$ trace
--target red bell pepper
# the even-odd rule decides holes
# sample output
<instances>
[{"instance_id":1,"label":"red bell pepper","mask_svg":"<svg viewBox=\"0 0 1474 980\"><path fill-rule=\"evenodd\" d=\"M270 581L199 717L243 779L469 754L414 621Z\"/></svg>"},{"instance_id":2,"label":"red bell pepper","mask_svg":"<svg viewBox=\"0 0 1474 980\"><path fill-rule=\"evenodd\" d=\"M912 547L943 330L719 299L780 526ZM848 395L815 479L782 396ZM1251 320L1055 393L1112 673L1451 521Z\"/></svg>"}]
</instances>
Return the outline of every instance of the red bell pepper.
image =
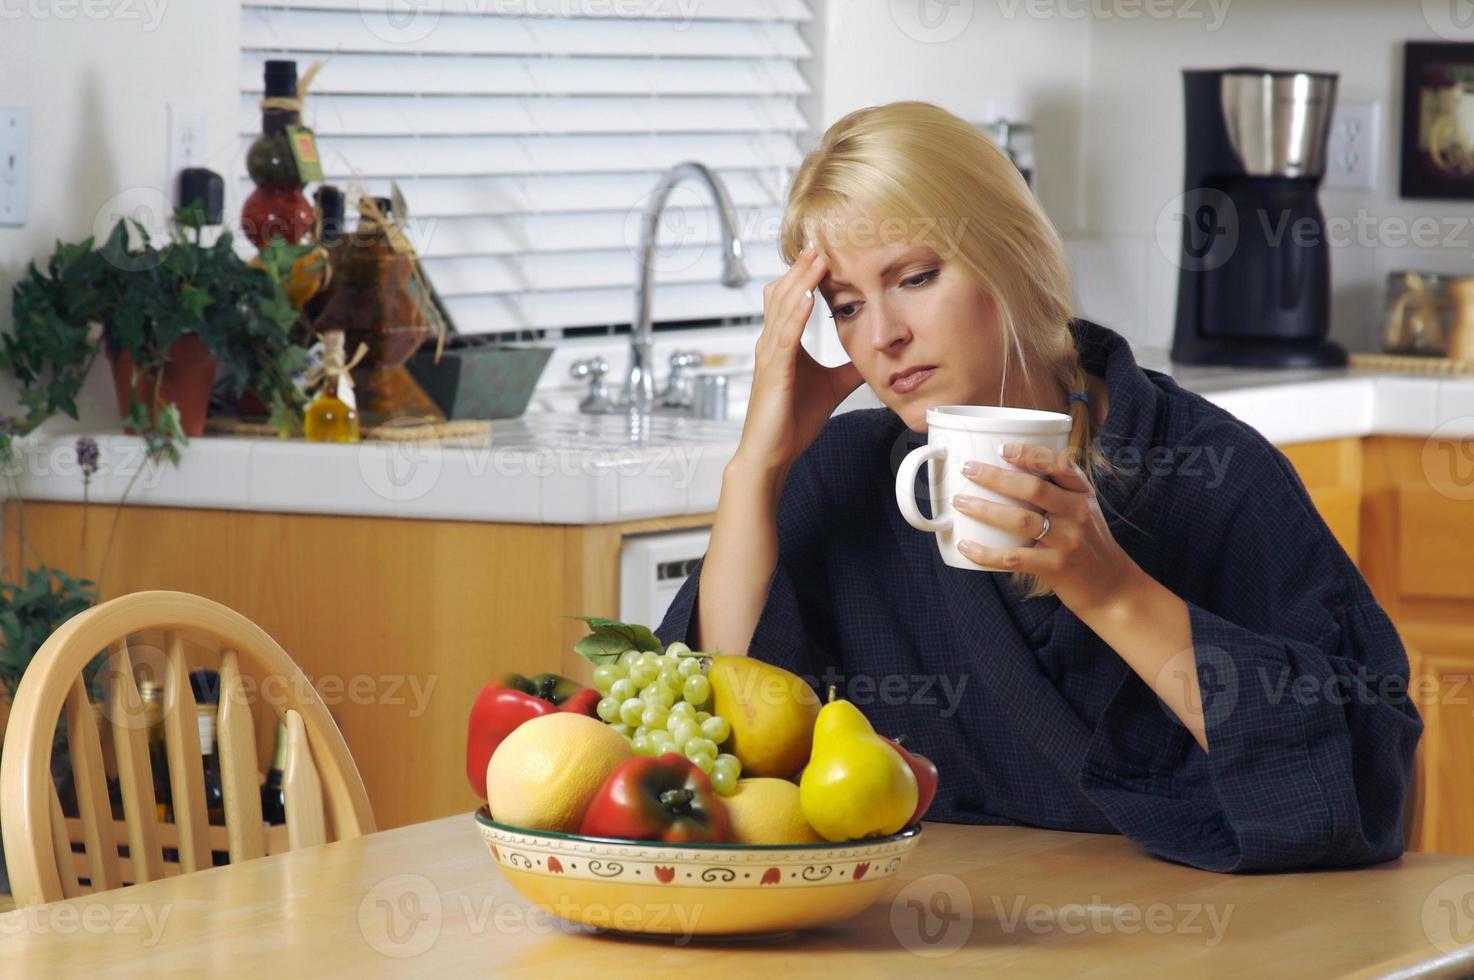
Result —
<instances>
[{"instance_id":1,"label":"red bell pepper","mask_svg":"<svg viewBox=\"0 0 1474 980\"><path fill-rule=\"evenodd\" d=\"M918 790L918 801L916 809L906 826L910 827L920 822L929 808L936 794L939 781L939 773L934 763L926 757L911 752L903 746L904 735L896 739L887 739L911 768L916 779Z\"/></svg>"},{"instance_id":2,"label":"red bell pepper","mask_svg":"<svg viewBox=\"0 0 1474 980\"><path fill-rule=\"evenodd\" d=\"M728 818L725 808L702 770L678 753L667 753L657 757L639 757L626 761L616 768L594 797L585 813L580 833L590 836L685 843L719 843L727 840Z\"/></svg>"},{"instance_id":3,"label":"red bell pepper","mask_svg":"<svg viewBox=\"0 0 1474 980\"><path fill-rule=\"evenodd\" d=\"M532 718L561 711L595 716L600 695L596 689L583 687L570 679L548 672L529 678L513 672L487 683L474 702L469 718L466 757L466 773L473 791L482 799L486 799L486 769L492 755L505 737L521 724Z\"/></svg>"}]
</instances>

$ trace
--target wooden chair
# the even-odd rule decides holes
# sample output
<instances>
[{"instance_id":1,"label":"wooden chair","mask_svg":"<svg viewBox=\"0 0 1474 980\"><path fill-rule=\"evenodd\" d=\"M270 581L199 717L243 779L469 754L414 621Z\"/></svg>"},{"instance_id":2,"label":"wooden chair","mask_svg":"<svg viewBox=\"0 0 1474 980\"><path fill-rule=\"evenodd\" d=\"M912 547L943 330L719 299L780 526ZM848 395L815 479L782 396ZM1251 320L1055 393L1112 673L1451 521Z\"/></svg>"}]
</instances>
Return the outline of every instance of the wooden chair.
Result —
<instances>
[{"instance_id":1,"label":"wooden chair","mask_svg":"<svg viewBox=\"0 0 1474 980\"><path fill-rule=\"evenodd\" d=\"M218 603L186 593L150 590L109 600L68 620L44 642L16 690L0 760L0 824L14 897L21 907L212 867L211 851L227 851L232 863L291 848L362 835L376 829L363 782L337 726L301 670L269 635L248 619ZM286 723L285 829L263 825L254 725L242 678L246 665L273 679L271 707ZM129 636L161 629L164 639L162 698L166 751L175 823L161 823L157 817L144 710L134 678ZM220 680L217 737L225 815L224 827L209 825L204 796L204 770L186 653L186 638L218 651ZM113 820L99 730L81 672L99 651L111 651L99 675L107 686L107 708L125 819ZM79 818L64 819L51 771L52 742L64 710ZM163 861L164 847L178 850L178 863ZM73 853L72 841L82 843L85 853Z\"/></svg>"}]
</instances>

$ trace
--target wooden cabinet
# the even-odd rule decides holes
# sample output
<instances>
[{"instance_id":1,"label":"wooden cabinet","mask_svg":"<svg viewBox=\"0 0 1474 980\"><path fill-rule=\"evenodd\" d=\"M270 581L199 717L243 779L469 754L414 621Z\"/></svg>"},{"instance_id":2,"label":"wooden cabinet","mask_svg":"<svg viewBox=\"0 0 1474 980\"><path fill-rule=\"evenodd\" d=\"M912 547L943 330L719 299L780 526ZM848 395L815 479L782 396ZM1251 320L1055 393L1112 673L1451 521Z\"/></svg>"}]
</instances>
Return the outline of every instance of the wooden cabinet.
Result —
<instances>
[{"instance_id":1,"label":"wooden cabinet","mask_svg":"<svg viewBox=\"0 0 1474 980\"><path fill-rule=\"evenodd\" d=\"M1474 855L1474 766L1469 760L1474 744L1474 438L1446 447L1424 438L1372 437L1281 447L1301 474L1317 507L1357 563L1372 590L1397 627L1408 651L1413 694L1425 724L1407 824L1410 849Z\"/></svg>"},{"instance_id":2,"label":"wooden cabinet","mask_svg":"<svg viewBox=\"0 0 1474 980\"><path fill-rule=\"evenodd\" d=\"M386 829L475 809L464 768L465 726L471 704L485 681L506 672L557 671L587 680L591 667L571 650L587 626L567 617L578 614L617 616L619 553L623 535L711 524L712 515L696 515L613 525L566 526L340 517L128 506L124 508L100 591L103 599L144 589L178 589L220 601L252 619L276 639L312 679L344 734L365 781L379 827ZM28 555L70 569L96 570L117 508L89 507L86 554L78 561L83 509L79 504L27 503ZM258 707L258 745L274 745L274 720ZM14 533L6 540L12 568L20 555Z\"/></svg>"}]
</instances>

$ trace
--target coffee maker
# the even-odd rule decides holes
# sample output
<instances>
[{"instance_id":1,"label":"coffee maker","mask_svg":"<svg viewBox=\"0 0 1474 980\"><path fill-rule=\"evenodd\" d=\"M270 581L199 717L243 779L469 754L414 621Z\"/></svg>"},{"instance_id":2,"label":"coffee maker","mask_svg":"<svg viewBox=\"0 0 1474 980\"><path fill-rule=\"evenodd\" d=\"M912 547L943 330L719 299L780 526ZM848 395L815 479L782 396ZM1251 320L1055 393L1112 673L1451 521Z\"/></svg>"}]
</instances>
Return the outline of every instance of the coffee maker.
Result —
<instances>
[{"instance_id":1,"label":"coffee maker","mask_svg":"<svg viewBox=\"0 0 1474 980\"><path fill-rule=\"evenodd\" d=\"M1326 149L1337 84L1337 74L1238 67L1223 70L1184 70L1186 140L1184 193L1178 211L1182 219L1178 302L1171 360L1182 363L1277 367L1339 366L1348 363L1344 348L1326 339L1329 328L1330 253L1316 192L1325 170Z\"/></svg>"}]
</instances>

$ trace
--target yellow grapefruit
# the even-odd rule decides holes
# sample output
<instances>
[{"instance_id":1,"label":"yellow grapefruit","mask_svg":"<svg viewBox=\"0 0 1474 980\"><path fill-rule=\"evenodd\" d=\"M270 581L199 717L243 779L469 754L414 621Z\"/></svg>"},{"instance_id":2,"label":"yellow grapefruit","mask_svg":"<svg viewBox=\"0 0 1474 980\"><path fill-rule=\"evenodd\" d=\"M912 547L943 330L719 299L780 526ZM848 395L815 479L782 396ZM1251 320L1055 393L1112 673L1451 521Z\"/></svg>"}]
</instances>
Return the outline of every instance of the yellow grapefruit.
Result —
<instances>
[{"instance_id":1,"label":"yellow grapefruit","mask_svg":"<svg viewBox=\"0 0 1474 980\"><path fill-rule=\"evenodd\" d=\"M576 834L591 799L616 767L634 756L629 741L602 721L576 713L555 713L531 719L518 726L500 744L488 763L486 780L490 812L494 820L511 826Z\"/></svg>"},{"instance_id":2,"label":"yellow grapefruit","mask_svg":"<svg viewBox=\"0 0 1474 980\"><path fill-rule=\"evenodd\" d=\"M809 843L823 840L806 821L801 806L798 786L786 780L767 777L738 779L734 793L721 799L728 813L730 839L736 843L758 845Z\"/></svg>"}]
</instances>

